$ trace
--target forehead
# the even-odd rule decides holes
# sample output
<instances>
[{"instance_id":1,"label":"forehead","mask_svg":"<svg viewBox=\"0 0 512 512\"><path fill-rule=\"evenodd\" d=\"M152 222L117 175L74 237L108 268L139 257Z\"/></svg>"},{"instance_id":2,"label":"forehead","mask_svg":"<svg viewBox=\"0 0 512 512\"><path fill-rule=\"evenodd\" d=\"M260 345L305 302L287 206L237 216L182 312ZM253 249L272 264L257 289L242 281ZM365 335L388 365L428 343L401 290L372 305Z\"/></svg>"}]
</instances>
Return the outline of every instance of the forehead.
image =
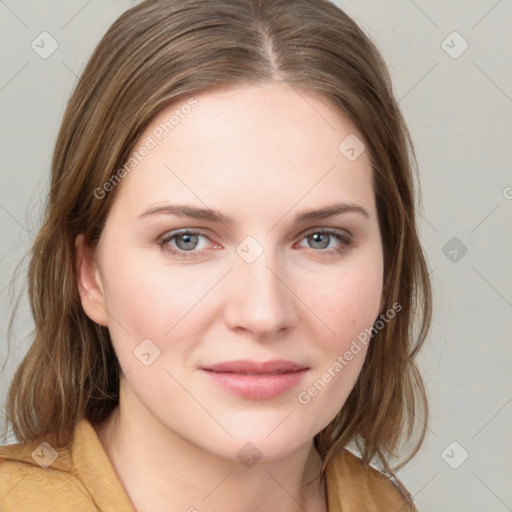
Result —
<instances>
[{"instance_id":1,"label":"forehead","mask_svg":"<svg viewBox=\"0 0 512 512\"><path fill-rule=\"evenodd\" d=\"M346 158L344 143L355 136L362 146L362 139L351 121L340 113L329 100L313 94L295 90L284 84L267 83L210 91L179 100L158 114L139 139L134 151L146 155L133 161L132 169L121 184L120 196L130 208L139 209L162 202L184 202L238 212L251 208L277 210L289 209L299 202L301 209L307 204L331 202L343 200L365 202L368 209L373 208L373 192L369 156L365 150L355 159Z\"/></svg>"}]
</instances>

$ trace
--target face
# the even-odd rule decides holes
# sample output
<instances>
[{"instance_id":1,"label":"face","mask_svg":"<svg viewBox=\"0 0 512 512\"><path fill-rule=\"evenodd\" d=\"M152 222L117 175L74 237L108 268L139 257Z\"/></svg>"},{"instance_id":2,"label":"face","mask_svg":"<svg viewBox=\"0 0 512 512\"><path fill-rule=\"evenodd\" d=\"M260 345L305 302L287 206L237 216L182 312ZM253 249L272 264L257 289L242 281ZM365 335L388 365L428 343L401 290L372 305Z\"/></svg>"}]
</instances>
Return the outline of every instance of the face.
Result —
<instances>
[{"instance_id":1,"label":"face","mask_svg":"<svg viewBox=\"0 0 512 512\"><path fill-rule=\"evenodd\" d=\"M266 460L281 458L307 443L333 419L345 402L358 377L368 348L357 336L371 328L380 311L383 277L383 256L368 152L350 151L344 141L349 134L358 134L353 125L323 98L275 84L259 84L198 94L188 109L186 99L160 113L140 139L136 158L123 173L94 257L81 259L80 286L83 307L92 320L108 327L124 375L121 382L127 408L149 425L157 425L171 436L177 436L213 454L235 460L241 447L250 441ZM341 207L334 216L311 213L328 207ZM112 194L109 185L101 190Z\"/></svg>"}]
</instances>

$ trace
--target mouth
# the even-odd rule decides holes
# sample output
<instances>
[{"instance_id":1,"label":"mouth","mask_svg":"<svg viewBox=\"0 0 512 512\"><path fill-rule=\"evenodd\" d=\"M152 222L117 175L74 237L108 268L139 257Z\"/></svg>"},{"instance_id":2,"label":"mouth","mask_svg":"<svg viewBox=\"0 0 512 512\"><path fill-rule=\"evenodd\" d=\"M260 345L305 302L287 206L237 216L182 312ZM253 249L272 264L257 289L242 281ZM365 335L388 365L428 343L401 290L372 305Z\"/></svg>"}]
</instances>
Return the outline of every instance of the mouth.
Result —
<instances>
[{"instance_id":1,"label":"mouth","mask_svg":"<svg viewBox=\"0 0 512 512\"><path fill-rule=\"evenodd\" d=\"M287 360L274 360L262 362L244 359L246 360L235 360L221 363L210 366L204 367L201 369L217 372L233 373L251 375L274 375L307 369L307 366Z\"/></svg>"},{"instance_id":2,"label":"mouth","mask_svg":"<svg viewBox=\"0 0 512 512\"><path fill-rule=\"evenodd\" d=\"M225 371L227 372L216 372L219 373L227 373L239 375L256 376L268 376L281 375L285 373L290 373L285 371L284 371L269 373L265 373L245 372L231 372ZM205 370L208 371L212 371L210 370ZM299 371L301 370L296 370Z\"/></svg>"},{"instance_id":3,"label":"mouth","mask_svg":"<svg viewBox=\"0 0 512 512\"><path fill-rule=\"evenodd\" d=\"M237 360L200 368L204 373L220 387L241 398L257 400L271 399L283 394L299 385L309 368L304 365L285 360L277 360L262 362L247 360Z\"/></svg>"}]
</instances>

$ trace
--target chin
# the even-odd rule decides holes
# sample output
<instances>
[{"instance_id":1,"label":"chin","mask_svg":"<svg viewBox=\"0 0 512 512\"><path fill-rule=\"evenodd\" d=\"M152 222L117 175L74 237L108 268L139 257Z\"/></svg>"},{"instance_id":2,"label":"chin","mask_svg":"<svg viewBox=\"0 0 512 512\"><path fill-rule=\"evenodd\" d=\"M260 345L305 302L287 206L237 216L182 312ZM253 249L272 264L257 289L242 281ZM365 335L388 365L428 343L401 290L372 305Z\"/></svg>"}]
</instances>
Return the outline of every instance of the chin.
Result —
<instances>
[{"instance_id":1,"label":"chin","mask_svg":"<svg viewBox=\"0 0 512 512\"><path fill-rule=\"evenodd\" d=\"M259 463L274 462L288 457L305 445L310 445L315 435L313 431L309 434L305 433L303 427L290 428L290 425L284 426L285 421L281 426L278 421L274 423L272 428L249 428L230 431L234 439L223 438L218 440L218 444L212 447L212 451L224 458L250 466L255 461Z\"/></svg>"}]
</instances>

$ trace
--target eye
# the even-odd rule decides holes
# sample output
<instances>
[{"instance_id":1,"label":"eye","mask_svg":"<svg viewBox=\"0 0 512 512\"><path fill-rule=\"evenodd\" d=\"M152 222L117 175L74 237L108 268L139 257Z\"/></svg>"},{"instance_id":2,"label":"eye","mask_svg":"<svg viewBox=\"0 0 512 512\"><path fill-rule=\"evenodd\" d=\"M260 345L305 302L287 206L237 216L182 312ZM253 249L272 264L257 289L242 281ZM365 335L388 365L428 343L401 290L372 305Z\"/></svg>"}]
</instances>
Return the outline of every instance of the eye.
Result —
<instances>
[{"instance_id":1,"label":"eye","mask_svg":"<svg viewBox=\"0 0 512 512\"><path fill-rule=\"evenodd\" d=\"M352 243L352 236L347 233L329 229L314 229L316 230L311 230L305 234L303 240L305 240L311 245L313 249L319 249L316 251L327 255L342 254L348 250ZM331 241L338 241L338 245L329 247Z\"/></svg>"},{"instance_id":2,"label":"eye","mask_svg":"<svg viewBox=\"0 0 512 512\"><path fill-rule=\"evenodd\" d=\"M204 232L189 229L185 229L178 232L174 231L166 234L158 241L158 245L166 252L181 258L199 258L204 249L199 247L201 238L209 240L209 237ZM330 229L315 229L304 234L300 240L306 240L315 251L327 256L341 254L347 251L352 244L352 236L345 232L341 232ZM337 242L339 243L333 247L330 242Z\"/></svg>"},{"instance_id":3,"label":"eye","mask_svg":"<svg viewBox=\"0 0 512 512\"><path fill-rule=\"evenodd\" d=\"M165 251L177 256L185 258L198 258L198 252L191 252L197 249L198 240L201 237L208 239L208 238L204 233L197 231L188 229L178 232L171 232L165 235L159 242L159 244Z\"/></svg>"}]
</instances>

